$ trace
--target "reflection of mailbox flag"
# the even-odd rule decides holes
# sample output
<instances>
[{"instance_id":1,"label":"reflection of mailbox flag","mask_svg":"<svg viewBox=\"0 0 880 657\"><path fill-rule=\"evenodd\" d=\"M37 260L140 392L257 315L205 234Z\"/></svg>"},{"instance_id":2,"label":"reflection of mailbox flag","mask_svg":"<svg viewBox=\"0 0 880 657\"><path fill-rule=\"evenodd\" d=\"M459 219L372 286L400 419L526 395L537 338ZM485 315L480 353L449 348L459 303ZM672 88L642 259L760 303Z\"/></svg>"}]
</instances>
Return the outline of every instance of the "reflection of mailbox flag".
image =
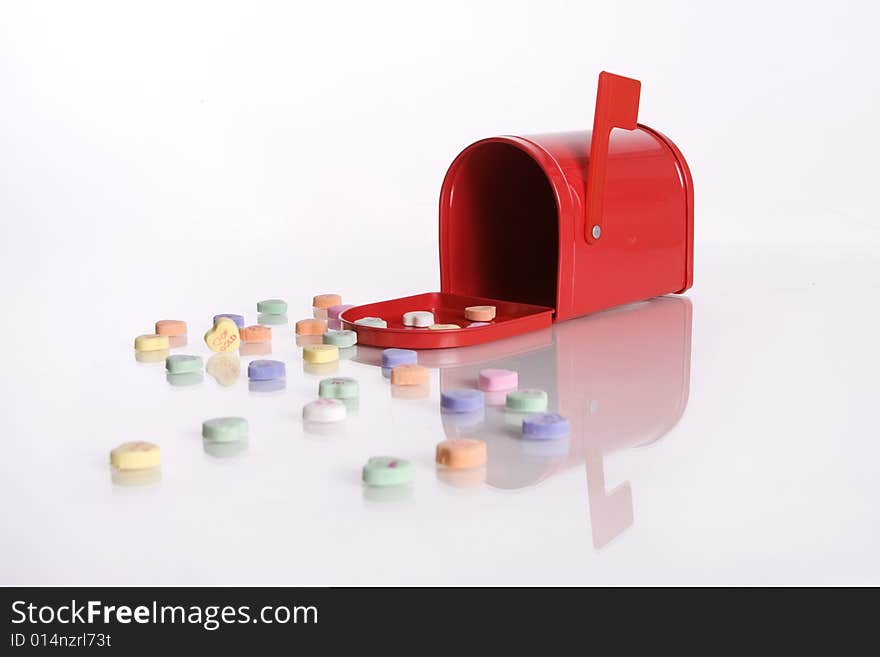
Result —
<instances>
[{"instance_id":1,"label":"reflection of mailbox flag","mask_svg":"<svg viewBox=\"0 0 880 657\"><path fill-rule=\"evenodd\" d=\"M687 164L677 147L661 133L637 123L640 82L602 72L599 81L593 130L522 137L505 135L476 142L460 153L450 165L441 190L439 215L441 294L377 303L348 310L342 318L350 322L372 313L389 321L388 329L357 328L361 344L412 346L418 348L466 346L548 326L552 320L564 320L622 304L685 290L692 284L693 242L693 184ZM394 324L401 309L412 303L432 303L445 322L464 323L455 315L473 300L499 305L499 316L490 327L419 334Z\"/></svg>"},{"instance_id":2,"label":"reflection of mailbox flag","mask_svg":"<svg viewBox=\"0 0 880 657\"><path fill-rule=\"evenodd\" d=\"M487 483L498 488L517 489L536 484L560 470L585 464L594 544L599 548L632 523L633 511L631 486L626 482L611 491L605 491L604 458L611 453L653 443L673 428L685 411L689 394L691 342L691 304L687 298L666 297L554 326L552 344L542 341L524 350L514 341L514 354L500 355L502 343L462 350L460 364L441 369L441 387L445 389L473 385L479 370L485 367L517 369L521 387L539 387L549 392L551 408L568 417L572 431L567 441L541 445L519 438L517 429L506 424L503 410L487 408L484 425L463 434L485 440L488 446Z\"/></svg>"}]
</instances>

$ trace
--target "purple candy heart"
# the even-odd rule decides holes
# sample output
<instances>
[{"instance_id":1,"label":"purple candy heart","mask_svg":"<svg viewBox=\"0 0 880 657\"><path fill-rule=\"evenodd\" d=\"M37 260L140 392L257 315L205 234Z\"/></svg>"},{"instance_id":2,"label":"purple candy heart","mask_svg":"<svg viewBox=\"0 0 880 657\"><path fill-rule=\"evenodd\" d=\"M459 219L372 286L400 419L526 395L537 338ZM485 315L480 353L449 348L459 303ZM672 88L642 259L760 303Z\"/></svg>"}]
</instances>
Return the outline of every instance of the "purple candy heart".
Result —
<instances>
[{"instance_id":1,"label":"purple candy heart","mask_svg":"<svg viewBox=\"0 0 880 657\"><path fill-rule=\"evenodd\" d=\"M441 408L447 411L457 413L462 413L471 412L483 408L484 404L484 396L481 391L469 389L453 389L441 393Z\"/></svg>"},{"instance_id":2,"label":"purple candy heart","mask_svg":"<svg viewBox=\"0 0 880 657\"><path fill-rule=\"evenodd\" d=\"M248 364L248 376L250 380L259 381L272 380L285 377L285 363L275 360L254 360Z\"/></svg>"},{"instance_id":3,"label":"purple candy heart","mask_svg":"<svg viewBox=\"0 0 880 657\"><path fill-rule=\"evenodd\" d=\"M236 314L225 313L216 315L212 318L214 323L220 318L227 318L231 320L235 323L238 328L243 328L245 324L244 316Z\"/></svg>"},{"instance_id":4,"label":"purple candy heart","mask_svg":"<svg viewBox=\"0 0 880 657\"><path fill-rule=\"evenodd\" d=\"M382 367L388 369L404 364L416 364L419 356L415 350L391 348L385 349L382 353Z\"/></svg>"},{"instance_id":5,"label":"purple candy heart","mask_svg":"<svg viewBox=\"0 0 880 657\"><path fill-rule=\"evenodd\" d=\"M340 315L346 310L355 306L352 305L344 304L332 306L327 309L328 319L334 320L338 320Z\"/></svg>"},{"instance_id":6,"label":"purple candy heart","mask_svg":"<svg viewBox=\"0 0 880 657\"><path fill-rule=\"evenodd\" d=\"M522 422L522 432L524 438L535 439L548 439L561 437L569 434L570 430L570 426L568 420L559 414L553 413L537 413L524 418Z\"/></svg>"}]
</instances>

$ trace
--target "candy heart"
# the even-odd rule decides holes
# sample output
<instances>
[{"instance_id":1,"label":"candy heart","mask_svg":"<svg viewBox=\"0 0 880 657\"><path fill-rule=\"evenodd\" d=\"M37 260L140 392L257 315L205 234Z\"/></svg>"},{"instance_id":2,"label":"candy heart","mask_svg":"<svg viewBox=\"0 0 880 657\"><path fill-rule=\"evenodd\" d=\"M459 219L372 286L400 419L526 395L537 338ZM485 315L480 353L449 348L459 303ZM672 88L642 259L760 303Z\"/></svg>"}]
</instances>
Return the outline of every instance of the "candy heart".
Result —
<instances>
[{"instance_id":1,"label":"candy heart","mask_svg":"<svg viewBox=\"0 0 880 657\"><path fill-rule=\"evenodd\" d=\"M356 325L375 328L387 328L387 323L384 319L376 317L365 317L352 322Z\"/></svg>"},{"instance_id":2,"label":"candy heart","mask_svg":"<svg viewBox=\"0 0 880 657\"><path fill-rule=\"evenodd\" d=\"M323 398L346 399L350 399L357 398L359 394L359 387L358 383L355 379L347 377L336 377L321 380L319 384L319 397Z\"/></svg>"},{"instance_id":3,"label":"candy heart","mask_svg":"<svg viewBox=\"0 0 880 657\"><path fill-rule=\"evenodd\" d=\"M310 402L303 407L303 420L306 422L315 422L320 423L341 421L345 419L347 414L347 409L343 402L337 399L331 398L320 398L320 399Z\"/></svg>"},{"instance_id":4,"label":"candy heart","mask_svg":"<svg viewBox=\"0 0 880 657\"><path fill-rule=\"evenodd\" d=\"M202 435L205 440L217 442L227 442L240 440L246 438L249 431L249 425L246 419L241 417L221 417L205 420L202 424Z\"/></svg>"},{"instance_id":5,"label":"candy heart","mask_svg":"<svg viewBox=\"0 0 880 657\"><path fill-rule=\"evenodd\" d=\"M203 367L202 357L195 355L176 354L170 355L166 359L166 370L170 373L178 374L183 373L199 372Z\"/></svg>"},{"instance_id":6,"label":"candy heart","mask_svg":"<svg viewBox=\"0 0 880 657\"><path fill-rule=\"evenodd\" d=\"M485 442L476 439L462 438L452 438L439 443L436 448L436 463L451 468L470 468L485 465L487 458L487 447Z\"/></svg>"},{"instance_id":7,"label":"candy heart","mask_svg":"<svg viewBox=\"0 0 880 657\"><path fill-rule=\"evenodd\" d=\"M548 402L548 395L545 391L538 389L524 389L508 393L506 397L506 405L507 409L514 411L536 413L541 413L547 410Z\"/></svg>"},{"instance_id":8,"label":"candy heart","mask_svg":"<svg viewBox=\"0 0 880 657\"><path fill-rule=\"evenodd\" d=\"M146 334L135 337L134 346L135 350L141 352L166 350L170 347L168 335Z\"/></svg>"},{"instance_id":9,"label":"candy heart","mask_svg":"<svg viewBox=\"0 0 880 657\"><path fill-rule=\"evenodd\" d=\"M110 452L110 461L112 465L121 470L134 470L154 467L160 465L160 448L155 444L144 441L137 441L135 442L126 442L117 447Z\"/></svg>"},{"instance_id":10,"label":"candy heart","mask_svg":"<svg viewBox=\"0 0 880 657\"><path fill-rule=\"evenodd\" d=\"M471 321L480 322L488 322L494 319L496 315L496 307L489 305L482 305L480 306L470 306L465 308L465 318Z\"/></svg>"},{"instance_id":11,"label":"candy heart","mask_svg":"<svg viewBox=\"0 0 880 657\"><path fill-rule=\"evenodd\" d=\"M240 339L238 327L234 321L225 317L218 317L215 322L213 327L205 333L204 339L206 344L212 351L219 352L227 352L235 350L239 345Z\"/></svg>"},{"instance_id":12,"label":"candy heart","mask_svg":"<svg viewBox=\"0 0 880 657\"><path fill-rule=\"evenodd\" d=\"M303 347L303 360L309 363L318 364L338 361L339 357L339 350L337 346L325 344L315 344L313 345L307 345Z\"/></svg>"},{"instance_id":13,"label":"candy heart","mask_svg":"<svg viewBox=\"0 0 880 657\"><path fill-rule=\"evenodd\" d=\"M388 456L371 457L363 468L362 473L362 479L367 486L396 486L410 483L413 478L414 469L411 463L406 460Z\"/></svg>"}]
</instances>

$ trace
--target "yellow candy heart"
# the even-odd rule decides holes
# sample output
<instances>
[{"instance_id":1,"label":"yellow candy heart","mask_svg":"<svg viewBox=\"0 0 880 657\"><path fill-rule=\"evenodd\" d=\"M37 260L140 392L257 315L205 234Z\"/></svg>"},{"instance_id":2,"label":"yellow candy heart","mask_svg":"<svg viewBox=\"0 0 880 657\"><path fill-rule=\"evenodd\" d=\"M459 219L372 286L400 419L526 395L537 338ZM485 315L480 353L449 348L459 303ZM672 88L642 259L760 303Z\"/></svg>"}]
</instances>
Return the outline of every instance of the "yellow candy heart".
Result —
<instances>
[{"instance_id":1,"label":"yellow candy heart","mask_svg":"<svg viewBox=\"0 0 880 657\"><path fill-rule=\"evenodd\" d=\"M157 445L143 441L126 442L111 451L110 456L111 465L121 470L134 470L154 467L160 465L160 449Z\"/></svg>"},{"instance_id":2,"label":"yellow candy heart","mask_svg":"<svg viewBox=\"0 0 880 657\"><path fill-rule=\"evenodd\" d=\"M303 360L308 363L319 364L337 361L339 358L339 350L337 346L324 344L315 344L313 345L307 345L303 347Z\"/></svg>"},{"instance_id":3,"label":"yellow candy heart","mask_svg":"<svg viewBox=\"0 0 880 657\"><path fill-rule=\"evenodd\" d=\"M211 329L205 333L204 339L206 344L212 351L219 352L227 352L235 350L239 346L240 340L239 331L235 322L228 318L220 317L216 321Z\"/></svg>"},{"instance_id":4,"label":"yellow candy heart","mask_svg":"<svg viewBox=\"0 0 880 657\"><path fill-rule=\"evenodd\" d=\"M136 351L142 352L162 350L168 349L170 345L168 336L164 335L150 334L136 336L134 343L134 347Z\"/></svg>"}]
</instances>

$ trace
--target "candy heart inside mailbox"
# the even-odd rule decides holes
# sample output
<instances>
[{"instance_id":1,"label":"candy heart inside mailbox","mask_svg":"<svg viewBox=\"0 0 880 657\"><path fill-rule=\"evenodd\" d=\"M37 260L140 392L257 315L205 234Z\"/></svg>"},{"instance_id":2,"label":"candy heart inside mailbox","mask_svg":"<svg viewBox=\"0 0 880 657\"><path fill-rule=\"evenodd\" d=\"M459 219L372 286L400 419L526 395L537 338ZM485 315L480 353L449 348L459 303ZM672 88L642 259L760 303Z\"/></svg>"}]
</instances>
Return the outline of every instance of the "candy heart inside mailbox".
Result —
<instances>
[{"instance_id":1,"label":"candy heart inside mailbox","mask_svg":"<svg viewBox=\"0 0 880 657\"><path fill-rule=\"evenodd\" d=\"M440 192L439 222L441 291L348 308L340 317L344 328L357 330L360 345L425 349L469 346L544 328L557 321L664 294L682 292L692 285L693 253L693 182L685 159L675 145L658 131L637 123L640 82L603 72L599 78L593 130L528 136L502 136L481 140L464 149L449 167ZM419 310L432 311L437 323L462 327L439 330L403 326L402 313ZM466 306L491 305L497 308L496 318L486 325L469 327L464 315ZM356 325L357 319L380 316L388 327Z\"/></svg>"}]
</instances>

